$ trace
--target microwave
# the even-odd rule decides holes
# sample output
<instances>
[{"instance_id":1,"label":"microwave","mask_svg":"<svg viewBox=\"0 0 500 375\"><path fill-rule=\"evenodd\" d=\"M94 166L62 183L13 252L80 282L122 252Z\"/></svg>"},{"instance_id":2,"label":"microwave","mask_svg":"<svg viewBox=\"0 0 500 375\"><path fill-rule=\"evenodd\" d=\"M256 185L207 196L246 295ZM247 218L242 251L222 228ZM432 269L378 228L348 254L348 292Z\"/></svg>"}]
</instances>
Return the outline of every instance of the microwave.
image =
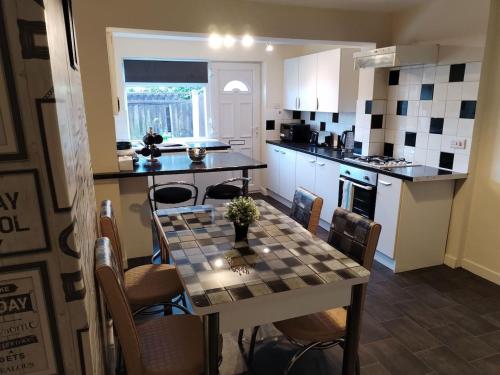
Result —
<instances>
[{"instance_id":1,"label":"microwave","mask_svg":"<svg viewBox=\"0 0 500 375\"><path fill-rule=\"evenodd\" d=\"M280 139L285 142L309 143L310 133L310 125L302 124L298 124L282 123L280 127Z\"/></svg>"}]
</instances>

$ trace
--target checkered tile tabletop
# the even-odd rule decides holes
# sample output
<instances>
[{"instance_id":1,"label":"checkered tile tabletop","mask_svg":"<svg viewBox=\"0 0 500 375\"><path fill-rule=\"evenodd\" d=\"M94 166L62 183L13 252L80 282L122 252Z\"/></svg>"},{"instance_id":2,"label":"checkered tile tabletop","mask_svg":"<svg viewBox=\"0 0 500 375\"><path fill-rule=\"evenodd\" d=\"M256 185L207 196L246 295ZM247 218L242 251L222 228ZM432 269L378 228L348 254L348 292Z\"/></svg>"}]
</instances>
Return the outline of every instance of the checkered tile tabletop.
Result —
<instances>
[{"instance_id":1,"label":"checkered tile tabletop","mask_svg":"<svg viewBox=\"0 0 500 375\"><path fill-rule=\"evenodd\" d=\"M198 206L157 210L156 213L161 223L168 242L171 255L193 304L202 307L224 303L323 284L333 283L346 279L368 276L370 272L322 240L312 235L308 231L293 220L262 200L256 200L261 215L259 221L251 225L248 234L248 242L234 242L234 226L224 216L226 209L225 205L215 206Z\"/></svg>"}]
</instances>

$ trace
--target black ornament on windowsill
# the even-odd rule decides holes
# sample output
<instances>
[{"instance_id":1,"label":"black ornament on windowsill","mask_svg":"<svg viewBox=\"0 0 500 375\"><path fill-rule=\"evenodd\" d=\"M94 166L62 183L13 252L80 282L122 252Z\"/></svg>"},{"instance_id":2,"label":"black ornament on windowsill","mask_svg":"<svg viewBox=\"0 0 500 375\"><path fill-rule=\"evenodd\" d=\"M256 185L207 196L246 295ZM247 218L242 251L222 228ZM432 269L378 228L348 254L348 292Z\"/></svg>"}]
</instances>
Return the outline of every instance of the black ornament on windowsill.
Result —
<instances>
[{"instance_id":1,"label":"black ornament on windowsill","mask_svg":"<svg viewBox=\"0 0 500 375\"><path fill-rule=\"evenodd\" d=\"M143 137L143 141L145 145L139 152L142 155L146 157L150 156L150 158L146 160L151 163L158 163L157 157L161 156L161 151L156 145L163 143L163 138L160 134L154 133L152 128L150 127L147 134Z\"/></svg>"}]
</instances>

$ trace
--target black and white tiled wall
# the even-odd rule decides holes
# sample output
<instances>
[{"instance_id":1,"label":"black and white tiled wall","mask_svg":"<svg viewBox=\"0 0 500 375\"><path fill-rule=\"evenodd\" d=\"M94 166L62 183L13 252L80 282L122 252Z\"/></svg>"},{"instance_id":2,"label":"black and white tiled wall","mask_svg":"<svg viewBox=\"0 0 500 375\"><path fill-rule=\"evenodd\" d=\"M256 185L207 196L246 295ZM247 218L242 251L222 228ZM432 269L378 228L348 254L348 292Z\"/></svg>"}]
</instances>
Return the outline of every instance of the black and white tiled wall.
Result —
<instances>
[{"instance_id":1,"label":"black and white tiled wall","mask_svg":"<svg viewBox=\"0 0 500 375\"><path fill-rule=\"evenodd\" d=\"M459 64L445 65L430 65L390 69L387 78L387 100L359 100L357 106L356 140L363 143L363 155L383 154L397 158L402 157L416 164L433 166L467 173L474 125L481 66L480 61Z\"/></svg>"},{"instance_id":2,"label":"black and white tiled wall","mask_svg":"<svg viewBox=\"0 0 500 375\"><path fill-rule=\"evenodd\" d=\"M324 137L332 132L338 134L342 134L343 131L348 130L352 130L356 120L356 113L352 112L352 113L347 112L337 113L315 112L309 112L303 111L301 114L301 119L307 124L311 124L311 130L315 130L319 132L319 137L318 139L319 143L324 142Z\"/></svg>"}]
</instances>

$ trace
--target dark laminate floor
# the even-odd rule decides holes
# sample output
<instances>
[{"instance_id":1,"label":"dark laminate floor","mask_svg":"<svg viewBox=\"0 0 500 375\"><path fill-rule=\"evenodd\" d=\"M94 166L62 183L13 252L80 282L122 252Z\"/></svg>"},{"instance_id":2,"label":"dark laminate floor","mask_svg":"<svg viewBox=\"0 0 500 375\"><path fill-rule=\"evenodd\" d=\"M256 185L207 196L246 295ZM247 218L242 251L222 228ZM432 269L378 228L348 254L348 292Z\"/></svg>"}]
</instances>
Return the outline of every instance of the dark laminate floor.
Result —
<instances>
[{"instance_id":1,"label":"dark laminate floor","mask_svg":"<svg viewBox=\"0 0 500 375\"><path fill-rule=\"evenodd\" d=\"M375 262L366 299L361 337L360 357L363 374L496 374L500 374L500 287L482 279L462 269L452 269L442 266L396 274ZM270 326L265 326L264 342L257 345L255 359L255 372L259 374L280 374L294 351L294 346L290 344ZM309 352L296 366L293 374L340 374L342 354L341 348L333 348L326 351ZM224 335L224 360L221 367L221 374L249 374L237 347L235 334ZM271 199L265 199L287 213L286 207ZM327 232L322 230L319 235L326 239Z\"/></svg>"}]
</instances>

